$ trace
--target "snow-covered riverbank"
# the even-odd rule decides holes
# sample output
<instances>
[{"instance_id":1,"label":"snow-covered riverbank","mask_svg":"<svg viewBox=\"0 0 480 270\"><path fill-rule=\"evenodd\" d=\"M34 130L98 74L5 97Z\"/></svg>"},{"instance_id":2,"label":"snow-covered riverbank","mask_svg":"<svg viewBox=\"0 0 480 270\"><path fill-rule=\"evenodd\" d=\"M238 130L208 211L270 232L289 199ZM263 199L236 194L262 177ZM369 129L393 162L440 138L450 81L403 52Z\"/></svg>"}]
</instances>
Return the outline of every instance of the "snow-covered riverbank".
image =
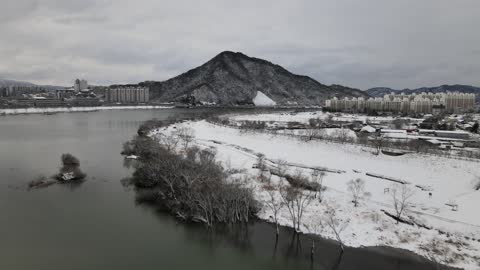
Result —
<instances>
[{"instance_id":1,"label":"snow-covered riverbank","mask_svg":"<svg viewBox=\"0 0 480 270\"><path fill-rule=\"evenodd\" d=\"M69 112L87 112L105 110L132 110L132 109L136 110L157 109L163 109L174 108L171 106L155 106L146 105L142 106L109 106L87 107L69 107L47 108L26 108L4 109L0 109L0 115L30 114L54 113Z\"/></svg>"},{"instance_id":2,"label":"snow-covered riverbank","mask_svg":"<svg viewBox=\"0 0 480 270\"><path fill-rule=\"evenodd\" d=\"M341 233L342 242L350 246L373 246L384 245L407 249L449 265L471 269L478 269L480 258L480 217L476 208L480 202L480 192L473 189L480 176L479 164L475 162L414 154L396 157L383 155L375 155L359 146L316 141L305 142L289 137L260 133L246 133L236 129L200 121L183 123L153 132L154 136L160 133L170 133L183 126L193 129L195 133L195 144L201 147L216 149L220 161L228 168L243 170L243 172L233 176L239 179L249 179L247 184L254 189L256 198L264 204L259 217L272 222L273 212L265 205L270 197L265 182L258 179L259 171L254 168L260 153L265 155L269 164L275 166L278 160L285 160L291 173L299 171L308 177L312 172L311 167L320 167L328 169L322 184L327 187L322 203L315 199L306 207L300 228L302 232L318 234L324 237L335 238L335 234L326 224L325 216L329 209L335 209L337 221L346 226ZM367 174L375 174L403 180L415 193L411 200L411 205L405 218L412 220L432 229L404 224L396 224L395 220L384 214L382 209L394 213L391 190L397 184ZM347 183L357 177L365 181L365 190L371 195L361 200L359 207L354 207ZM281 225L291 226L292 222L287 208L283 207L279 214L279 221ZM273 175L270 180L274 184L283 180ZM452 211L452 204L458 205L456 211Z\"/></svg>"}]
</instances>

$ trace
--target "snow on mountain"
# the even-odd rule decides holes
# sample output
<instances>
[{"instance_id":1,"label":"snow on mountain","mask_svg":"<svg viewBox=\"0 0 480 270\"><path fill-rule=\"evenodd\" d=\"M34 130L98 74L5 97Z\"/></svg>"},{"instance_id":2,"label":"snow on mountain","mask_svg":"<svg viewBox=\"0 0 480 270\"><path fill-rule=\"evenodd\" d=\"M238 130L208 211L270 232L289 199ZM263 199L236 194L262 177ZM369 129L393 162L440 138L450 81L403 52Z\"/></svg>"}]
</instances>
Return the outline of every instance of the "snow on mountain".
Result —
<instances>
[{"instance_id":1,"label":"snow on mountain","mask_svg":"<svg viewBox=\"0 0 480 270\"><path fill-rule=\"evenodd\" d=\"M271 99L262 92L261 91L257 91L257 95L254 97L253 102L255 105L256 106L275 106L276 104L276 102L275 101Z\"/></svg>"}]
</instances>

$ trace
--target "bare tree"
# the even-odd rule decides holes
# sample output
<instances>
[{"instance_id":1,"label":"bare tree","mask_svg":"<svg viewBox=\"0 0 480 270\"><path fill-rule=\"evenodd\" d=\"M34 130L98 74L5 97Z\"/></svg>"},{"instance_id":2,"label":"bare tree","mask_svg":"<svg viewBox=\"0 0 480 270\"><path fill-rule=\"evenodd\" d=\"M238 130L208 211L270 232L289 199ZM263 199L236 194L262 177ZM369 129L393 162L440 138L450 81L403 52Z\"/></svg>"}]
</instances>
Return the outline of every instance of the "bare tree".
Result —
<instances>
[{"instance_id":1,"label":"bare tree","mask_svg":"<svg viewBox=\"0 0 480 270\"><path fill-rule=\"evenodd\" d=\"M327 132L325 128L321 128L323 129L319 129L316 135L318 139L325 139L327 136Z\"/></svg>"},{"instance_id":2,"label":"bare tree","mask_svg":"<svg viewBox=\"0 0 480 270\"><path fill-rule=\"evenodd\" d=\"M323 197L323 190L325 189L323 185L323 181L325 174L325 172L321 171L318 169L313 169L311 176L311 181L317 184L318 184L318 189L316 194L315 195L316 198L318 195L318 200L321 204Z\"/></svg>"},{"instance_id":3,"label":"bare tree","mask_svg":"<svg viewBox=\"0 0 480 270\"><path fill-rule=\"evenodd\" d=\"M195 133L193 129L189 127L181 127L177 129L176 134L182 142L184 150L186 151L188 148L191 142L193 141L195 137Z\"/></svg>"},{"instance_id":4,"label":"bare tree","mask_svg":"<svg viewBox=\"0 0 480 270\"><path fill-rule=\"evenodd\" d=\"M316 128L312 127L313 128L306 129L305 132L306 138L305 136L306 141L310 141L316 138L318 138L319 133L320 130Z\"/></svg>"},{"instance_id":5,"label":"bare tree","mask_svg":"<svg viewBox=\"0 0 480 270\"><path fill-rule=\"evenodd\" d=\"M277 164L278 175L284 177L287 172L288 168L287 170L288 162L284 160L279 160L276 162Z\"/></svg>"},{"instance_id":6,"label":"bare tree","mask_svg":"<svg viewBox=\"0 0 480 270\"><path fill-rule=\"evenodd\" d=\"M379 155L385 143L385 139L381 133L377 133L373 136L372 141L374 148L375 146L376 151L376 155Z\"/></svg>"},{"instance_id":7,"label":"bare tree","mask_svg":"<svg viewBox=\"0 0 480 270\"><path fill-rule=\"evenodd\" d=\"M177 147L180 141L180 137L176 134L166 135L168 134L160 134L159 138L158 138L160 143L165 147L168 152L176 150Z\"/></svg>"},{"instance_id":8,"label":"bare tree","mask_svg":"<svg viewBox=\"0 0 480 270\"><path fill-rule=\"evenodd\" d=\"M358 178L354 180L353 179L351 180L347 183L348 187L348 191L351 193L352 197L352 203L353 201L355 207L357 207L359 203L360 200L369 194L365 192L365 181L359 178Z\"/></svg>"},{"instance_id":9,"label":"bare tree","mask_svg":"<svg viewBox=\"0 0 480 270\"><path fill-rule=\"evenodd\" d=\"M296 207L295 209L294 203L295 197L297 194L296 189L289 185L284 185L282 181L279 189L282 200L287 208L291 218L292 223L292 227L296 232L296 226L297 222L296 220L297 216L295 212Z\"/></svg>"},{"instance_id":10,"label":"bare tree","mask_svg":"<svg viewBox=\"0 0 480 270\"><path fill-rule=\"evenodd\" d=\"M310 204L314 197L311 190L303 190L302 188L289 185L283 185L283 183L280 187L280 195L283 201L289 212L292 221L293 229L298 232L302 223L302 220L305 208ZM299 179L304 177L298 174L292 177Z\"/></svg>"},{"instance_id":11,"label":"bare tree","mask_svg":"<svg viewBox=\"0 0 480 270\"><path fill-rule=\"evenodd\" d=\"M336 239L339 243L340 247L340 253L337 262L333 268L334 269L339 269L339 265L341 264L344 252L344 244L341 237L342 232L345 230L348 225L349 220L341 220L341 219L337 217L336 210L333 208L329 206L327 209L325 217L325 222L328 228L329 227L332 231Z\"/></svg>"},{"instance_id":12,"label":"bare tree","mask_svg":"<svg viewBox=\"0 0 480 270\"><path fill-rule=\"evenodd\" d=\"M278 216L281 209L283 208L284 204L281 198L277 194L277 190L272 186L268 186L271 187L267 189L267 193L269 194L269 197L267 201L266 200L266 205L272 210L274 222L275 222L276 230L276 236L278 237L279 233L279 229Z\"/></svg>"},{"instance_id":13,"label":"bare tree","mask_svg":"<svg viewBox=\"0 0 480 270\"><path fill-rule=\"evenodd\" d=\"M336 132L336 136L338 141L342 143L342 144L347 142L349 138L349 129L342 126L342 128Z\"/></svg>"},{"instance_id":14,"label":"bare tree","mask_svg":"<svg viewBox=\"0 0 480 270\"><path fill-rule=\"evenodd\" d=\"M315 242L317 238L317 235L321 234L324 228L324 225L320 219L318 222L319 223L315 223L308 228L310 233L311 233L311 236L309 237L311 241L310 258L312 262L314 260L315 248Z\"/></svg>"},{"instance_id":15,"label":"bare tree","mask_svg":"<svg viewBox=\"0 0 480 270\"><path fill-rule=\"evenodd\" d=\"M344 249L344 245L341 237L341 233L345 230L348 225L349 220L345 221L344 221L338 218L336 212L335 208L329 206L327 209L325 217L325 222L327 226L331 229L334 234L337 241L339 242L342 252L343 254Z\"/></svg>"},{"instance_id":16,"label":"bare tree","mask_svg":"<svg viewBox=\"0 0 480 270\"><path fill-rule=\"evenodd\" d=\"M428 258L435 264L436 270L442 269L442 263L445 264L452 263L452 259L455 255L453 250L444 242L435 237L426 244L419 247L426 252L427 259Z\"/></svg>"},{"instance_id":17,"label":"bare tree","mask_svg":"<svg viewBox=\"0 0 480 270\"><path fill-rule=\"evenodd\" d=\"M302 224L302 220L305 209L312 201L314 197L313 196L311 192L312 191L304 191L300 189L297 190L299 191L297 194L294 201L296 207L297 221L297 231L300 231L300 225Z\"/></svg>"},{"instance_id":18,"label":"bare tree","mask_svg":"<svg viewBox=\"0 0 480 270\"><path fill-rule=\"evenodd\" d=\"M414 191L411 189L405 184L401 184L399 189L398 184L394 184L394 186L390 189L391 191L394 209L397 222L397 224L406 210L411 206L411 202L410 201L413 195L414 195Z\"/></svg>"},{"instance_id":19,"label":"bare tree","mask_svg":"<svg viewBox=\"0 0 480 270\"><path fill-rule=\"evenodd\" d=\"M423 152L429 148L431 147L431 143L430 145L428 142L420 140L416 139L418 140L412 140L407 143L407 146L411 149L412 149L417 152Z\"/></svg>"},{"instance_id":20,"label":"bare tree","mask_svg":"<svg viewBox=\"0 0 480 270\"><path fill-rule=\"evenodd\" d=\"M268 170L266 163L266 159L265 155L261 154L258 154L257 157L257 162L256 166L259 171L258 173L258 177L261 181L265 181L266 179L266 173Z\"/></svg>"}]
</instances>

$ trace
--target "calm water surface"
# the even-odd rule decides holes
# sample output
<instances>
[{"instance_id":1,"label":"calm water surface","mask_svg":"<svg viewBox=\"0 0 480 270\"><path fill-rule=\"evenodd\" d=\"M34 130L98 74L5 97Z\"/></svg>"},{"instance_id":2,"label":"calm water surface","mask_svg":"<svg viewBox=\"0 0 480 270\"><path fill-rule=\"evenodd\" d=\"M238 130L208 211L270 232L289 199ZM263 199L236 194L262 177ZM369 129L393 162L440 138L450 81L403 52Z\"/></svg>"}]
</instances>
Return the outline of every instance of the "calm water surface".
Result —
<instances>
[{"instance_id":1,"label":"calm water surface","mask_svg":"<svg viewBox=\"0 0 480 270\"><path fill-rule=\"evenodd\" d=\"M335 243L328 241L317 241L317 250L313 265L310 260L310 240L303 236L300 241L293 239L288 231L283 230L276 249L273 229L269 224L258 222L247 227L209 233L200 226L179 224L168 216L134 204L134 192L124 188L120 183L121 179L130 175L130 171L123 167L123 158L120 154L122 143L131 138L143 121L153 118L181 117L192 110L168 109L164 110L108 111L85 113L64 113L53 115L21 115L0 117L0 269L193 269L332 269L337 264L338 248ZM347 249L338 269L435 269L421 258L386 249L372 251L368 249ZM60 165L60 154L69 152L80 158L82 170L88 174L87 181L77 186L54 185L44 189L29 191L25 190L27 183L38 175L53 175Z\"/></svg>"}]
</instances>

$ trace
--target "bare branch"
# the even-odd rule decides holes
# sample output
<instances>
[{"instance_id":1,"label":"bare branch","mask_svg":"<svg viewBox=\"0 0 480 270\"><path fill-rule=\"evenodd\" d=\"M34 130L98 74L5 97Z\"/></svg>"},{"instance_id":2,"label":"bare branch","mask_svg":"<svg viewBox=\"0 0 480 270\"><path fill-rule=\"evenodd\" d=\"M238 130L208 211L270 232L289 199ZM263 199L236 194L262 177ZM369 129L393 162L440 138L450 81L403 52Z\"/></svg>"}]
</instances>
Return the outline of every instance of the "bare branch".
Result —
<instances>
[{"instance_id":1,"label":"bare branch","mask_svg":"<svg viewBox=\"0 0 480 270\"><path fill-rule=\"evenodd\" d=\"M414 191L407 186L406 184L402 184L398 188L398 184L394 184L392 188L390 189L391 191L393 204L396 215L397 221L397 225L405 211L407 211L411 204L410 200L414 194Z\"/></svg>"}]
</instances>

